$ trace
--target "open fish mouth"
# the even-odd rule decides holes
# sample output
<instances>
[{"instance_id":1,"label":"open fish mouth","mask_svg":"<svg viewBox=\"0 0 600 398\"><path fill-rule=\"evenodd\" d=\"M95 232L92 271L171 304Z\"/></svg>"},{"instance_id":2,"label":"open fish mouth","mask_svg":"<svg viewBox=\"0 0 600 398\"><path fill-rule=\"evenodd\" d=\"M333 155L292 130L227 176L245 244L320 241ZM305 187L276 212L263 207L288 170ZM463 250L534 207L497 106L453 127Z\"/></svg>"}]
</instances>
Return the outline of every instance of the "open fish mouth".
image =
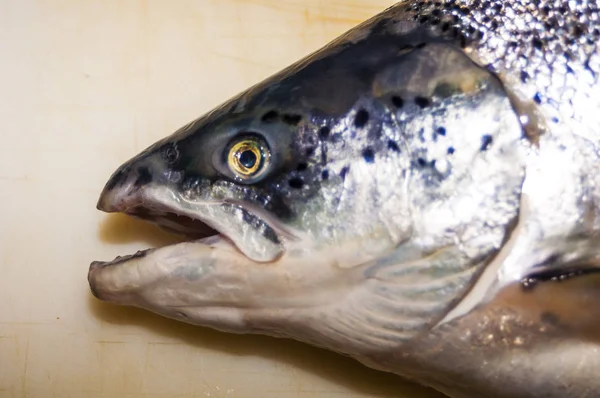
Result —
<instances>
[{"instance_id":1,"label":"open fish mouth","mask_svg":"<svg viewBox=\"0 0 600 398\"><path fill-rule=\"evenodd\" d=\"M239 325L239 316L220 309L213 309L214 305L232 307L246 304L251 291L243 285L248 270L270 260L266 251L252 251L252 246L238 248L228 231L244 229L237 226L218 222L229 215L234 220L252 218L260 220L258 216L248 211L241 205L228 200L218 201L192 201L165 187L157 187L150 183L139 186L110 180L100 196L97 206L99 210L109 213L121 213L156 225L163 229L182 235L186 241L161 247L141 250L133 254L119 256L111 261L95 261L90 264L88 279L93 296L103 301L140 307L178 320L211 324L212 317L216 317L221 321L215 327L237 332L238 325L233 329L226 328L228 324ZM278 255L281 251L280 239L276 236L269 239L255 240L256 247L264 249L263 240L273 244L273 240L277 240ZM239 289L237 294L228 293L224 283ZM207 213L225 216L215 221L207 218ZM232 318L227 323L222 320L228 313ZM271 228L261 221L263 228ZM250 257L245 254L244 250L250 253ZM196 213L192 208L200 209Z\"/></svg>"},{"instance_id":2,"label":"open fish mouth","mask_svg":"<svg viewBox=\"0 0 600 398\"><path fill-rule=\"evenodd\" d=\"M123 213L134 218L152 223L167 231L178 234L184 235L188 240L192 240L205 238L220 234L215 230L202 221L186 215L181 215L174 212L169 209L158 206L153 207L151 206L138 205L124 211Z\"/></svg>"},{"instance_id":3,"label":"open fish mouth","mask_svg":"<svg viewBox=\"0 0 600 398\"><path fill-rule=\"evenodd\" d=\"M260 208L251 206L229 197L207 198L190 190L183 190L163 179L164 172L150 160L150 165L143 159L134 158L121 167L109 180L103 190L97 203L97 209L109 213L120 213L152 223L167 231L182 235L192 242L209 238L213 241L222 240L227 242L254 262L267 262L274 261L282 255L284 250L283 241L294 237L277 219ZM130 166L142 162L141 166Z\"/></svg>"},{"instance_id":4,"label":"open fish mouth","mask_svg":"<svg viewBox=\"0 0 600 398\"><path fill-rule=\"evenodd\" d=\"M168 232L183 236L186 241L196 241L225 238L216 230L210 227L205 223L190 216L178 214L165 207L158 205L138 204L126 209L121 213L136 219L151 223ZM140 258L158 248L147 248L149 249L140 250L134 254L124 255L120 255L111 261L95 261L91 263L91 270L107 266L121 264L129 260ZM99 202L97 210L106 211Z\"/></svg>"}]
</instances>

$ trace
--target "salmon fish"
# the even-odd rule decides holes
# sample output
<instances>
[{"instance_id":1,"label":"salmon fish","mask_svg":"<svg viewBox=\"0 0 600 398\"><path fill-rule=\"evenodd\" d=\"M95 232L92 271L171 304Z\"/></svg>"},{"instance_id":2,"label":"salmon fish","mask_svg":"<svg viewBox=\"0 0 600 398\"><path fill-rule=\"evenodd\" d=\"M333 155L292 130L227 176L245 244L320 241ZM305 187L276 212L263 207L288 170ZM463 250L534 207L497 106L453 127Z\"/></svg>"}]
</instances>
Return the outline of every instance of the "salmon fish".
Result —
<instances>
[{"instance_id":1,"label":"salmon fish","mask_svg":"<svg viewBox=\"0 0 600 398\"><path fill-rule=\"evenodd\" d=\"M316 52L250 88L144 150L119 167L105 185L96 207L103 212L121 212L185 235L188 241L90 265L88 278L92 293L100 300L145 309L176 320L232 333L253 333L293 339L349 356L369 367L396 374L434 388L451 397L600 397L600 217L600 56L598 50L600 12L596 0L441 0L400 2L363 23Z\"/></svg>"}]
</instances>

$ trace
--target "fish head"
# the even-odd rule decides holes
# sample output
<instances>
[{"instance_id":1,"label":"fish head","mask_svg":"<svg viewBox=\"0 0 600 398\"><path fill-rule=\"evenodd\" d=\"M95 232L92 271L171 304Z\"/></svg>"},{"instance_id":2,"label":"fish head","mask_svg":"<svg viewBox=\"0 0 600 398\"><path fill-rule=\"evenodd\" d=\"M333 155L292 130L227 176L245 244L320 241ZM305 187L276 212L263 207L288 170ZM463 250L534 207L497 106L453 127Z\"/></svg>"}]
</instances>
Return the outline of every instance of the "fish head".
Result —
<instances>
[{"instance_id":1,"label":"fish head","mask_svg":"<svg viewBox=\"0 0 600 398\"><path fill-rule=\"evenodd\" d=\"M435 325L466 294L481 271L501 247L517 215L524 167L523 131L503 85L493 74L475 64L458 47L417 34L405 37L403 43L387 36L367 35L350 44L345 38L262 82L153 145L121 166L110 178L99 199L98 209L108 212L123 212L189 236L193 240L104 262L93 262L88 277L93 293L102 300L141 307L177 320L238 333L257 333L288 337L356 356L401 346Z\"/></svg>"}]
</instances>

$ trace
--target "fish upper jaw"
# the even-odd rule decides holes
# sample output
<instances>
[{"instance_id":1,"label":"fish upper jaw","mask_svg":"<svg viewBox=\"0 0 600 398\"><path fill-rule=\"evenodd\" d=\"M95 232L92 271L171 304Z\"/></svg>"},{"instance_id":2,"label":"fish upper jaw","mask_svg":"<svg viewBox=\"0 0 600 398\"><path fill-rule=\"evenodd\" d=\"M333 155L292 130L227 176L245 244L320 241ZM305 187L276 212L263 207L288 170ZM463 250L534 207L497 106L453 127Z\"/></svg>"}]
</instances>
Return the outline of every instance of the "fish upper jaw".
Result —
<instances>
[{"instance_id":1,"label":"fish upper jaw","mask_svg":"<svg viewBox=\"0 0 600 398\"><path fill-rule=\"evenodd\" d=\"M129 161L113 174L105 186L97 203L97 209L110 213L118 212L154 223L165 229L182 234L194 239L203 238L218 234L232 242L245 255L255 262L267 262L274 261L284 253L284 241L294 238L294 234L282 226L276 218L255 206L247 205L242 201L229 200L225 198L206 198L196 194L189 194L169 181L168 173L151 160L142 159Z\"/></svg>"},{"instance_id":2,"label":"fish upper jaw","mask_svg":"<svg viewBox=\"0 0 600 398\"><path fill-rule=\"evenodd\" d=\"M125 167L122 167L113 174L103 189L97 202L96 208L101 211L109 213L118 212L125 212L131 208L139 205L142 201L139 190L135 183L142 178L139 172L126 172L129 170Z\"/></svg>"}]
</instances>

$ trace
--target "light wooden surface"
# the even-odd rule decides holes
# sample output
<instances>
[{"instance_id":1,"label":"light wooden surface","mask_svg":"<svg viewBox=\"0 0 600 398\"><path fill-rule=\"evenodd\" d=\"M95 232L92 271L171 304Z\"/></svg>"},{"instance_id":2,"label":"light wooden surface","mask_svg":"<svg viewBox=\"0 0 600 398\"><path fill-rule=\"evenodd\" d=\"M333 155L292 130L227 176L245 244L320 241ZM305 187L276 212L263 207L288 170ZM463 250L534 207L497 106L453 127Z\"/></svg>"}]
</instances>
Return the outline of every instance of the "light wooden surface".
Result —
<instances>
[{"instance_id":1,"label":"light wooden surface","mask_svg":"<svg viewBox=\"0 0 600 398\"><path fill-rule=\"evenodd\" d=\"M94 209L101 188L116 167L136 153L241 90L284 67L392 4L393 0L137 0L1 0L0 9L0 397L154 397L433 397L432 392L407 384L393 376L369 370L351 360L297 343L250 336L231 336L170 321L140 310L103 305L91 297L86 278L89 262L167 243L175 239L149 226L119 216L109 217Z\"/></svg>"}]
</instances>

